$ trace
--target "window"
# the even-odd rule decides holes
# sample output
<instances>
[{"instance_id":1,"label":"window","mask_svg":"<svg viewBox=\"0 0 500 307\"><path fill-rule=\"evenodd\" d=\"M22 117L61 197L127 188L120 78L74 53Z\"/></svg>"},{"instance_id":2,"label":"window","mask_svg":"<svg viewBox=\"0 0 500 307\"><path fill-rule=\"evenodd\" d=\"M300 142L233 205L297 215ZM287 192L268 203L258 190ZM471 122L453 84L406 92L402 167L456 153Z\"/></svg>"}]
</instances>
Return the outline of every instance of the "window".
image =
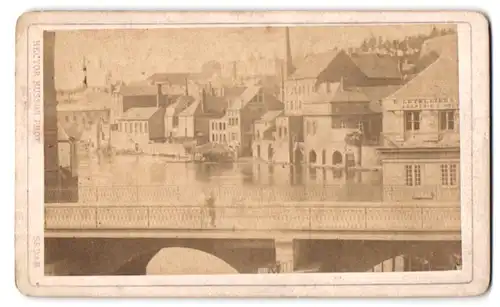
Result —
<instances>
[{"instance_id":1,"label":"window","mask_svg":"<svg viewBox=\"0 0 500 307\"><path fill-rule=\"evenodd\" d=\"M223 141L226 142L226 135L225 134L221 135L223 136Z\"/></svg>"},{"instance_id":2,"label":"window","mask_svg":"<svg viewBox=\"0 0 500 307\"><path fill-rule=\"evenodd\" d=\"M421 172L420 165L405 165L405 182L407 186L420 186L421 184Z\"/></svg>"},{"instance_id":3,"label":"window","mask_svg":"<svg viewBox=\"0 0 500 307\"><path fill-rule=\"evenodd\" d=\"M148 130L148 124L146 121L145 125L145 129L146 133L150 132Z\"/></svg>"},{"instance_id":4,"label":"window","mask_svg":"<svg viewBox=\"0 0 500 307\"><path fill-rule=\"evenodd\" d=\"M179 123L179 118L178 116L174 116L173 119L173 126L174 128L178 127Z\"/></svg>"},{"instance_id":5,"label":"window","mask_svg":"<svg viewBox=\"0 0 500 307\"><path fill-rule=\"evenodd\" d=\"M211 127L212 125L212 130L215 130L215 126L217 124L214 122L212 122Z\"/></svg>"},{"instance_id":6,"label":"window","mask_svg":"<svg viewBox=\"0 0 500 307\"><path fill-rule=\"evenodd\" d=\"M66 115L65 117L65 121L68 122L69 122L69 116Z\"/></svg>"},{"instance_id":7,"label":"window","mask_svg":"<svg viewBox=\"0 0 500 307\"><path fill-rule=\"evenodd\" d=\"M287 128L285 127L283 127L283 136L286 137L287 137Z\"/></svg>"},{"instance_id":8,"label":"window","mask_svg":"<svg viewBox=\"0 0 500 307\"><path fill-rule=\"evenodd\" d=\"M452 111L441 111L439 112L440 130L454 130L455 126L455 111L451 110Z\"/></svg>"},{"instance_id":9,"label":"window","mask_svg":"<svg viewBox=\"0 0 500 307\"><path fill-rule=\"evenodd\" d=\"M314 121L312 123L312 134L315 135L317 130L317 123L318 122Z\"/></svg>"},{"instance_id":10,"label":"window","mask_svg":"<svg viewBox=\"0 0 500 307\"><path fill-rule=\"evenodd\" d=\"M235 118L235 125L238 125L238 118Z\"/></svg>"},{"instance_id":11,"label":"window","mask_svg":"<svg viewBox=\"0 0 500 307\"><path fill-rule=\"evenodd\" d=\"M455 164L441 164L441 184L444 186L453 186L457 185L457 165Z\"/></svg>"},{"instance_id":12,"label":"window","mask_svg":"<svg viewBox=\"0 0 500 307\"><path fill-rule=\"evenodd\" d=\"M409 112L405 112L405 127L406 131L416 131L420 129L420 111L407 111Z\"/></svg>"},{"instance_id":13,"label":"window","mask_svg":"<svg viewBox=\"0 0 500 307\"><path fill-rule=\"evenodd\" d=\"M345 122L342 120L340 122L340 128L344 129L345 128L346 128Z\"/></svg>"},{"instance_id":14,"label":"window","mask_svg":"<svg viewBox=\"0 0 500 307\"><path fill-rule=\"evenodd\" d=\"M220 122L219 125L219 130L223 130L222 126L222 122Z\"/></svg>"},{"instance_id":15,"label":"window","mask_svg":"<svg viewBox=\"0 0 500 307\"><path fill-rule=\"evenodd\" d=\"M364 131L364 123L361 121L359 121L358 124L358 130L362 132Z\"/></svg>"}]
</instances>

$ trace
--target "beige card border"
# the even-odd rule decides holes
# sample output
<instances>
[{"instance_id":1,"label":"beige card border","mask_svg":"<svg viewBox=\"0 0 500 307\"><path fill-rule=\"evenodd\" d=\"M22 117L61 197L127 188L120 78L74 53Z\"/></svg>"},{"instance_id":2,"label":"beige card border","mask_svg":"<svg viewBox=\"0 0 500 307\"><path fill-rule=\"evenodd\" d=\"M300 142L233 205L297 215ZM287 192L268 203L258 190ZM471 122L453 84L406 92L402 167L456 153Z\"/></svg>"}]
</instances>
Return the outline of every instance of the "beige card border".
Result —
<instances>
[{"instance_id":1,"label":"beige card border","mask_svg":"<svg viewBox=\"0 0 500 307\"><path fill-rule=\"evenodd\" d=\"M18 21L16 33L16 284L23 294L38 296L172 296L176 297L221 296L251 297L256 296L428 296L475 295L487 290L490 278L489 141L489 45L488 23L484 15L474 12L237 12L35 12L22 15ZM33 45L37 40L42 44L42 30L97 28L147 28L209 26L261 26L279 24L321 25L326 24L390 24L394 23L456 23L459 37L459 65L461 133L461 177L463 270L451 272L365 273L286 274L194 276L109 276L57 277L43 276L43 201L43 133L43 111L40 107L43 99L33 87L34 81L39 81L43 89L42 75L36 75L37 67L33 67ZM38 120L41 125L33 125Z\"/></svg>"}]
</instances>

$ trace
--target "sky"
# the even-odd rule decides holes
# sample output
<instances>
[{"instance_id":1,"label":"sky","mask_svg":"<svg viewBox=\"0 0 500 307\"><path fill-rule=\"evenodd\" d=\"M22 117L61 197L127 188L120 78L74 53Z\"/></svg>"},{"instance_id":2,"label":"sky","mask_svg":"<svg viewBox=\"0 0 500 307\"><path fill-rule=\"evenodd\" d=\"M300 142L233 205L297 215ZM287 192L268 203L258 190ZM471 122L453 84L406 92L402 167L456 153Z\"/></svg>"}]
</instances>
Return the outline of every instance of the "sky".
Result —
<instances>
[{"instance_id":1,"label":"sky","mask_svg":"<svg viewBox=\"0 0 500 307\"><path fill-rule=\"evenodd\" d=\"M143 80L155 72L198 72L203 63L213 60L221 62L244 61L252 56L256 58L285 58L285 29L281 27L261 27L178 28L148 29L116 29L57 31L55 47L55 80L57 89L70 89L81 86L83 78L83 58L87 60L88 80L89 86L104 86L105 76L108 71L113 79L128 82ZM298 58L313 53L322 52L336 48L358 47L363 40L372 36L388 39L402 39L406 36L431 33L433 24L419 25L359 26L304 26L290 27L290 38L293 57ZM450 27L442 25L438 29Z\"/></svg>"}]
</instances>

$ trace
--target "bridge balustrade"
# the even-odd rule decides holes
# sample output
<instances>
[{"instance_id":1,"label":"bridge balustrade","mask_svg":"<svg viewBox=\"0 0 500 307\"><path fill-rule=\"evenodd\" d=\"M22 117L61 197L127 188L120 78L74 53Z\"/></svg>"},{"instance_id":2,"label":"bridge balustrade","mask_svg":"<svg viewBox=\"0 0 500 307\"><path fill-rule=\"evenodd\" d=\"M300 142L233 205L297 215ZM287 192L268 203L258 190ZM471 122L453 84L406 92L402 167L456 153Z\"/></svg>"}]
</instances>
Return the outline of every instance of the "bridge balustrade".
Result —
<instances>
[{"instance_id":1,"label":"bridge balustrade","mask_svg":"<svg viewBox=\"0 0 500 307\"><path fill-rule=\"evenodd\" d=\"M315 204L310 202L304 203L278 205L274 204L254 206L218 206L212 209L204 206L185 206L129 205L125 206L115 205L51 204L45 205L45 228L54 230L61 229L86 230L93 229L129 229L214 230L264 230L339 231L343 230L362 231L460 231L460 208L458 203L405 204L401 203L357 203Z\"/></svg>"}]
</instances>

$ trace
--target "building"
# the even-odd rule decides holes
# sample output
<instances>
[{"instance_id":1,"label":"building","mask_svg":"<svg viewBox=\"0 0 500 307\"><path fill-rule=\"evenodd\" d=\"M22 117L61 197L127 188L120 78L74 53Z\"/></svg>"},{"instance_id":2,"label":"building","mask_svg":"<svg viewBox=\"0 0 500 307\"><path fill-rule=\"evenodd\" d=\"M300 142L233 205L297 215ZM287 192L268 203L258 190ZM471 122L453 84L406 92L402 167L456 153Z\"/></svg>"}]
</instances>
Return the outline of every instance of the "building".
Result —
<instances>
[{"instance_id":1,"label":"building","mask_svg":"<svg viewBox=\"0 0 500 307\"><path fill-rule=\"evenodd\" d=\"M67 127L73 124L73 129L84 131L87 136L89 143L93 149L102 149L111 145L111 113L110 104L111 98L109 94L97 92L88 92L78 100L69 102L61 103L57 104L57 120L63 127Z\"/></svg>"},{"instance_id":2,"label":"building","mask_svg":"<svg viewBox=\"0 0 500 307\"><path fill-rule=\"evenodd\" d=\"M305 162L311 165L338 166L343 166L346 162L351 165L362 165L362 142L348 140L353 137L355 132L369 139L372 135L377 138L381 131L381 115L372 111L370 107L370 98L361 91L345 88L341 78L341 82L332 84L326 83L305 103L302 110L304 122L304 150L307 155Z\"/></svg>"},{"instance_id":3,"label":"building","mask_svg":"<svg viewBox=\"0 0 500 307\"><path fill-rule=\"evenodd\" d=\"M174 141L175 137L178 135L179 123L179 114L195 101L195 98L188 96L179 96L174 102L166 107L165 117L164 122L165 128L165 135L167 139L170 143Z\"/></svg>"},{"instance_id":4,"label":"building","mask_svg":"<svg viewBox=\"0 0 500 307\"><path fill-rule=\"evenodd\" d=\"M209 94L203 89L199 99L192 97L192 101L185 109L178 113L178 125L174 137L175 141L178 142L190 143L193 145L197 145L206 143L210 141L210 127L212 119L221 118L226 110L227 106L227 101L222 97Z\"/></svg>"},{"instance_id":5,"label":"building","mask_svg":"<svg viewBox=\"0 0 500 307\"><path fill-rule=\"evenodd\" d=\"M276 120L278 116L282 114L283 110L273 110L267 112L259 119L255 122L254 127L254 131L253 135L254 139L252 145L252 151L253 157L259 159L270 162L274 161L275 142L276 128Z\"/></svg>"},{"instance_id":6,"label":"building","mask_svg":"<svg viewBox=\"0 0 500 307\"><path fill-rule=\"evenodd\" d=\"M124 149L140 151L144 149L151 142L156 138L163 138L162 130L164 129L162 121L160 125L154 123L155 115L165 108L149 107L143 107L141 108L129 108L123 115L116 119L117 129L114 134L113 138L117 147L120 149ZM158 117L163 118L164 114L160 114Z\"/></svg>"},{"instance_id":7,"label":"building","mask_svg":"<svg viewBox=\"0 0 500 307\"><path fill-rule=\"evenodd\" d=\"M383 118L383 145L379 150L383 170L384 200L392 201L415 200L437 200L441 201L454 200L459 200L460 194L459 184L460 180L459 158L460 154L459 137L459 106L457 49L452 52L444 52L431 64L398 90L382 100Z\"/></svg>"},{"instance_id":8,"label":"building","mask_svg":"<svg viewBox=\"0 0 500 307\"><path fill-rule=\"evenodd\" d=\"M215 143L223 144L227 144L229 139L227 130L229 122L228 123L228 119L225 115L220 118L210 120L210 142Z\"/></svg>"},{"instance_id":9,"label":"building","mask_svg":"<svg viewBox=\"0 0 500 307\"><path fill-rule=\"evenodd\" d=\"M254 128L254 122L259 119L262 115L271 110L281 110L283 107L282 103L270 93L266 91L261 86L251 86L246 88L242 94L230 101L230 105L226 112L227 124L227 136L229 146L236 149L239 155L244 156L252 156L252 144Z\"/></svg>"},{"instance_id":10,"label":"building","mask_svg":"<svg viewBox=\"0 0 500 307\"><path fill-rule=\"evenodd\" d=\"M401 71L401 66L397 58L386 55L369 54L351 55L344 51L335 49L331 51L307 56L303 59L292 63L288 30L287 31L286 48L287 58L281 96L284 103L284 112L276 122L278 134L276 150L276 158L278 162L291 163L302 163L321 160L315 150L311 153L313 140L309 140L307 147L303 142L308 138L314 138L313 133L314 129L320 130L318 118L329 117L337 117L325 120L321 126L330 127L328 131L332 129L333 125L343 126L352 125L357 126L363 142L376 142L380 131L381 121L380 111L375 111L380 105L380 98L390 93L383 88L392 90L407 81ZM335 137L339 141L345 142L335 147L345 148L350 146L345 141L345 135L341 133ZM316 152L316 159L304 159L306 154L311 154L310 158L314 158ZM355 96L363 101L350 101ZM338 105L335 109L331 109L332 102ZM344 96L347 101L338 101ZM328 159L325 152L325 164ZM304 116L307 109L308 117Z\"/></svg>"}]
</instances>

